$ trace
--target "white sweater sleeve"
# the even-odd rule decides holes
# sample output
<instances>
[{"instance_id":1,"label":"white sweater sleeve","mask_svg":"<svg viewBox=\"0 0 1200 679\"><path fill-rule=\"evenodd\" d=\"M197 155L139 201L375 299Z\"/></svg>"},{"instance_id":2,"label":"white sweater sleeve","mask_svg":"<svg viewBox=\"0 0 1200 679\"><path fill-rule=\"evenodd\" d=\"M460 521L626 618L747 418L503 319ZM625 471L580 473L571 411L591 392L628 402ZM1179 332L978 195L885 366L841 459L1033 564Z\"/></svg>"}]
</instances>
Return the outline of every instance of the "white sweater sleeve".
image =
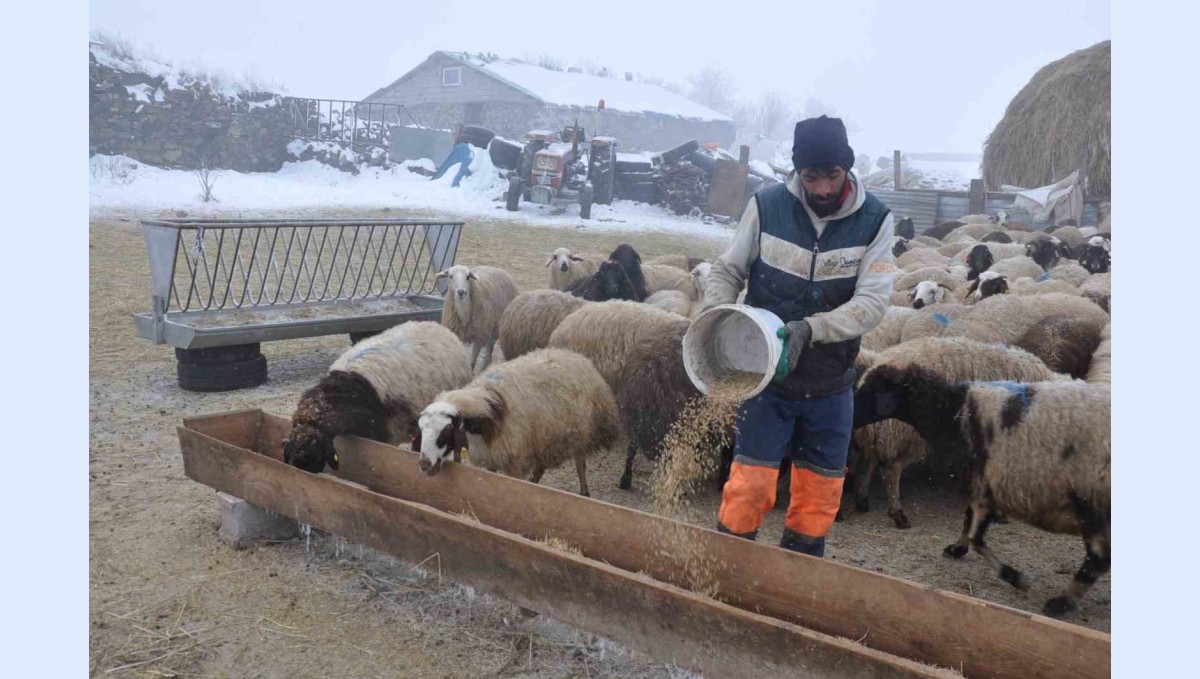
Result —
<instances>
[{"instance_id":1,"label":"white sweater sleeve","mask_svg":"<svg viewBox=\"0 0 1200 679\"><path fill-rule=\"evenodd\" d=\"M757 211L757 200L752 196L749 200L729 247L713 264L705 290L704 309L723 304L734 303L742 290L748 275L750 266L758 258L759 225Z\"/></svg>"},{"instance_id":2,"label":"white sweater sleeve","mask_svg":"<svg viewBox=\"0 0 1200 679\"><path fill-rule=\"evenodd\" d=\"M812 329L812 341L825 343L842 341L859 337L876 327L880 323L889 304L893 286L895 267L892 251L894 226L892 215L889 211L876 237L868 247L861 261L854 295L849 301L833 310L812 315L807 319Z\"/></svg>"}]
</instances>

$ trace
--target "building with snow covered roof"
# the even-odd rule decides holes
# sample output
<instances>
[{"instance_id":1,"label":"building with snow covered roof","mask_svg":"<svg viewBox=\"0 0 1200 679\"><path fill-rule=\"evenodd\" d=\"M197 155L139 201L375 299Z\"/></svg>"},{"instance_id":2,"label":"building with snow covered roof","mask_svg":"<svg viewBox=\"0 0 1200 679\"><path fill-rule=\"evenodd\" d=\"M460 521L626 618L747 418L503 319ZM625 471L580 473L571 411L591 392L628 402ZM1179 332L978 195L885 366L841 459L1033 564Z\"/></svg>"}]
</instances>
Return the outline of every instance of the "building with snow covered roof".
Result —
<instances>
[{"instance_id":1,"label":"building with snow covered roof","mask_svg":"<svg viewBox=\"0 0 1200 679\"><path fill-rule=\"evenodd\" d=\"M635 81L629 76L617 78L551 69L517 60L439 51L400 78L370 95L363 101L404 105L422 126L450 129L461 123L486 126L505 138L518 139L532 129L561 129L577 120L589 137L599 134L616 137L622 151L650 151L666 149L694 138L701 142L715 142L726 148L734 142L735 128L731 118L651 83Z\"/></svg>"}]
</instances>

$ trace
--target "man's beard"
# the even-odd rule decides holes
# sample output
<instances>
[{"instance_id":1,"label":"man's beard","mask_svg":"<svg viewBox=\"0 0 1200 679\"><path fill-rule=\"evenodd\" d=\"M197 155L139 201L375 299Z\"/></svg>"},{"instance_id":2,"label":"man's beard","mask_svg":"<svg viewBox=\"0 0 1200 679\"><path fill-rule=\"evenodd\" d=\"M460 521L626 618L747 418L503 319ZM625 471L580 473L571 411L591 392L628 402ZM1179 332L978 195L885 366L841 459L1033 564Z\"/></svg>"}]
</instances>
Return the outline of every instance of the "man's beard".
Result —
<instances>
[{"instance_id":1,"label":"man's beard","mask_svg":"<svg viewBox=\"0 0 1200 679\"><path fill-rule=\"evenodd\" d=\"M811 210L820 217L824 217L833 214L840 208L841 204L839 200L843 189L840 189L825 200L821 200L821 197L817 197L805 190L806 200Z\"/></svg>"}]
</instances>

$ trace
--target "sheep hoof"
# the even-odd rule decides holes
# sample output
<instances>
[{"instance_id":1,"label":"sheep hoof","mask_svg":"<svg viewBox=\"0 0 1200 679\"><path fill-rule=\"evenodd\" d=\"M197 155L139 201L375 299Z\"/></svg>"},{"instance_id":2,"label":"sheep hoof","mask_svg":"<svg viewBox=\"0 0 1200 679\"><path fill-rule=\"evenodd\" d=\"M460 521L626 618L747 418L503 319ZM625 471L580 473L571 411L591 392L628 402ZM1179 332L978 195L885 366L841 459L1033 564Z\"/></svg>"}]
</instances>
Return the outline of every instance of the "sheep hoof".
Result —
<instances>
[{"instance_id":1,"label":"sheep hoof","mask_svg":"<svg viewBox=\"0 0 1200 679\"><path fill-rule=\"evenodd\" d=\"M1066 596L1058 596L1047 601L1043 608L1043 613L1048 616L1053 617L1060 617L1075 610L1076 606L1074 602Z\"/></svg>"},{"instance_id":2,"label":"sheep hoof","mask_svg":"<svg viewBox=\"0 0 1200 679\"><path fill-rule=\"evenodd\" d=\"M944 549L943 554L948 557L958 559L966 555L969 549L968 546L955 544L951 544Z\"/></svg>"},{"instance_id":3,"label":"sheep hoof","mask_svg":"<svg viewBox=\"0 0 1200 679\"><path fill-rule=\"evenodd\" d=\"M897 510L893 512L889 510L889 515L893 520L896 528L901 529L908 529L911 525L908 518L903 510Z\"/></svg>"},{"instance_id":4,"label":"sheep hoof","mask_svg":"<svg viewBox=\"0 0 1200 679\"><path fill-rule=\"evenodd\" d=\"M620 479L618 485L619 489L626 490L631 490L631 475L623 475Z\"/></svg>"},{"instance_id":5,"label":"sheep hoof","mask_svg":"<svg viewBox=\"0 0 1200 679\"><path fill-rule=\"evenodd\" d=\"M869 511L869 497L860 497L862 498L855 497L855 508L857 512L861 513L865 513Z\"/></svg>"},{"instance_id":6,"label":"sheep hoof","mask_svg":"<svg viewBox=\"0 0 1200 679\"><path fill-rule=\"evenodd\" d=\"M1027 578L1019 571L1007 565L1003 565L1000 570L999 576L1003 580L1020 590L1024 591L1029 589L1029 583Z\"/></svg>"}]
</instances>

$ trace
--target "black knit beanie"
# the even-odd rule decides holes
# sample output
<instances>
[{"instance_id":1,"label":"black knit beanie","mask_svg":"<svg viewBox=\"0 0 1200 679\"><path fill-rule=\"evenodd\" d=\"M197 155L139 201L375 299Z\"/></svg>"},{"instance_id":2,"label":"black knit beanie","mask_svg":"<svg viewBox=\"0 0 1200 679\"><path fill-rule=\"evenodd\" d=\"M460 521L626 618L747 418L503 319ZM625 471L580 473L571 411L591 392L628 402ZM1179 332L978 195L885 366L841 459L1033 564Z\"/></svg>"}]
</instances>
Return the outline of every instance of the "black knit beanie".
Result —
<instances>
[{"instance_id":1,"label":"black knit beanie","mask_svg":"<svg viewBox=\"0 0 1200 679\"><path fill-rule=\"evenodd\" d=\"M831 164L839 166L848 172L855 165L855 156L853 150L849 145L845 127L841 119L823 115L816 118L811 118L798 122L795 127L792 158L794 166L797 171L810 166L821 164Z\"/></svg>"}]
</instances>

